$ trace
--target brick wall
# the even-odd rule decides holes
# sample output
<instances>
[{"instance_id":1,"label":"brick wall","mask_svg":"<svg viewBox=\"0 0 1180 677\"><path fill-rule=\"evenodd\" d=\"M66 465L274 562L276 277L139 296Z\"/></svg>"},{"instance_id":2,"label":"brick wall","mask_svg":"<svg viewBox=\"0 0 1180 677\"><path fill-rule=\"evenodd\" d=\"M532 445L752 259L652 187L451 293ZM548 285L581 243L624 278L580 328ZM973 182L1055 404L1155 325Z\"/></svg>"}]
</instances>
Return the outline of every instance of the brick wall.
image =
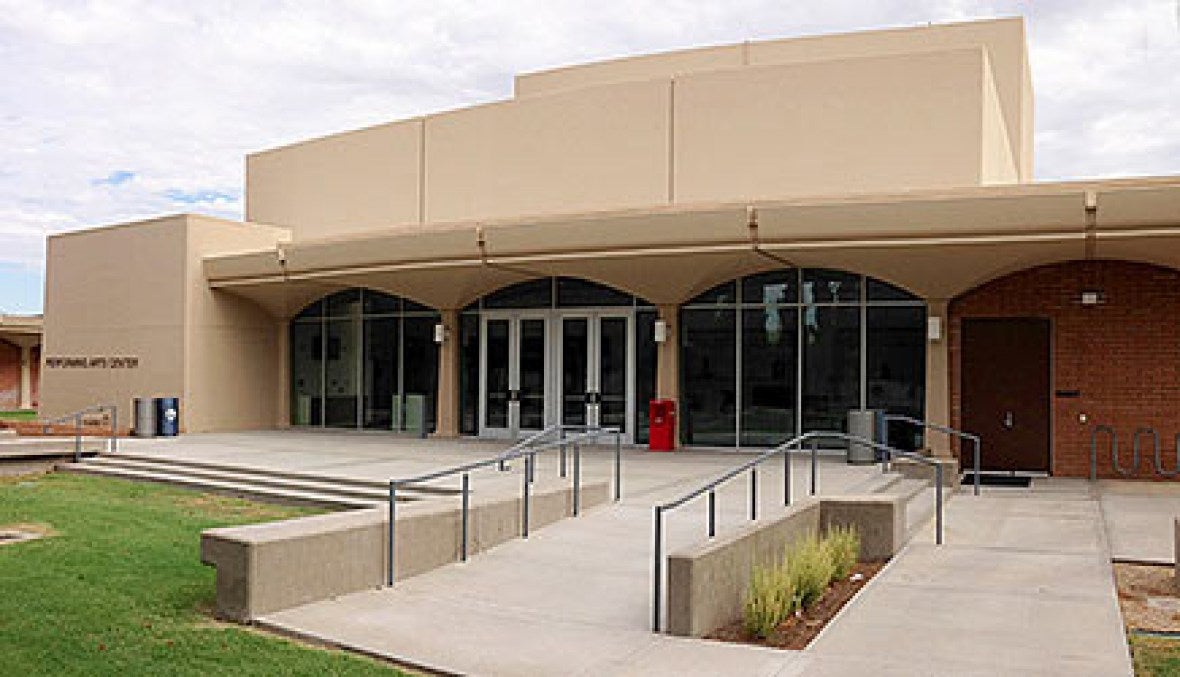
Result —
<instances>
[{"instance_id":1,"label":"brick wall","mask_svg":"<svg viewBox=\"0 0 1180 677\"><path fill-rule=\"evenodd\" d=\"M954 300L949 307L950 384L953 426L959 424L961 407L959 382L961 319L968 317L1042 317L1051 320L1051 361L1053 390L1080 390L1080 398L1052 398L1052 474L1060 476L1089 476L1091 431L1094 425L1104 423L1117 428L1123 467L1131 465L1131 437L1139 426L1153 426L1160 434L1165 469L1175 468L1177 436L1180 432L1180 271L1124 261L1078 261L1032 268L988 283ZM1150 442L1144 438L1139 477L1155 476ZM1098 475L1113 477L1108 447L1099 445ZM1103 302L1097 306L1082 306L1080 300L1082 290L1102 290ZM1078 422L1081 413L1088 415L1088 423Z\"/></svg>"},{"instance_id":2,"label":"brick wall","mask_svg":"<svg viewBox=\"0 0 1180 677\"><path fill-rule=\"evenodd\" d=\"M0 410L11 410L19 408L20 402L21 362L21 352L19 346L0 339Z\"/></svg>"}]
</instances>

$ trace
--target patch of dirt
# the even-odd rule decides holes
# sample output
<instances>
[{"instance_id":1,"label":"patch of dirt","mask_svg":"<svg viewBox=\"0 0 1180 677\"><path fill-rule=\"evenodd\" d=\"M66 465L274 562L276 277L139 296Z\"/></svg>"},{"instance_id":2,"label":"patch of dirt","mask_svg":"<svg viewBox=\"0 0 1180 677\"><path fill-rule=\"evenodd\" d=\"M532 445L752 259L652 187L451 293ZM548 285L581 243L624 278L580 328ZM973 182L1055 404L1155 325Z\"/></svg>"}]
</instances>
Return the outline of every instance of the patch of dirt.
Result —
<instances>
[{"instance_id":1,"label":"patch of dirt","mask_svg":"<svg viewBox=\"0 0 1180 677\"><path fill-rule=\"evenodd\" d=\"M58 534L50 525L37 523L17 523L15 524L0 525L0 545L14 544L54 536Z\"/></svg>"},{"instance_id":2,"label":"patch of dirt","mask_svg":"<svg viewBox=\"0 0 1180 677\"><path fill-rule=\"evenodd\" d=\"M1148 565L1115 563L1114 568L1120 606L1125 624L1129 629L1163 632L1180 632L1180 588L1175 587L1175 568L1170 565Z\"/></svg>"},{"instance_id":3,"label":"patch of dirt","mask_svg":"<svg viewBox=\"0 0 1180 677\"><path fill-rule=\"evenodd\" d=\"M850 579L839 581L829 586L826 592L810 608L803 610L782 623L764 639L748 634L741 620L728 624L706 636L707 639L750 644L774 648L796 650L803 650L857 593L885 566L883 562L857 564ZM861 576L860 580L853 581L857 574Z\"/></svg>"}]
</instances>

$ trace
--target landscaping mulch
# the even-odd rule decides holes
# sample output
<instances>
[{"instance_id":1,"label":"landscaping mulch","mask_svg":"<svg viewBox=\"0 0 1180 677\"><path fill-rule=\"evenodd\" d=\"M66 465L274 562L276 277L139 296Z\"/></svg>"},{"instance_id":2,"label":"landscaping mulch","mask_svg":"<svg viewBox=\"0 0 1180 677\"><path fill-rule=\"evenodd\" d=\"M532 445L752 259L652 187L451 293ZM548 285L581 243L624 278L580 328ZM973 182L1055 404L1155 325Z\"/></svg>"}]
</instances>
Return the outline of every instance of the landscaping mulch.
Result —
<instances>
[{"instance_id":1,"label":"landscaping mulch","mask_svg":"<svg viewBox=\"0 0 1180 677\"><path fill-rule=\"evenodd\" d=\"M857 593L883 568L884 563L858 563L853 570L852 579L860 573L860 580L843 580L832 584L823 595L811 607L784 621L765 639L748 634L741 620L728 624L708 635L707 639L748 644L782 649L799 650L804 649Z\"/></svg>"},{"instance_id":2,"label":"landscaping mulch","mask_svg":"<svg viewBox=\"0 0 1180 677\"><path fill-rule=\"evenodd\" d=\"M1180 590L1174 587L1175 571L1174 566L1115 563L1114 567L1119 601L1125 624L1129 629L1162 632L1180 632Z\"/></svg>"}]
</instances>

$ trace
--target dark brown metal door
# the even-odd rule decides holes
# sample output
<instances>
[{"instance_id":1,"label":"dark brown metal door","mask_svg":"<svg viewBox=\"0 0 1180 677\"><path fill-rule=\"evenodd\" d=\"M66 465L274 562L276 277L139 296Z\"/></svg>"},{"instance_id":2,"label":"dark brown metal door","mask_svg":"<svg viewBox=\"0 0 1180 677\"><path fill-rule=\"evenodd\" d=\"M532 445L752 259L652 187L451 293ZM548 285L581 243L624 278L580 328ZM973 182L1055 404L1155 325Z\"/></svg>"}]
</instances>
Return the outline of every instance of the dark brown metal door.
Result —
<instances>
[{"instance_id":1,"label":"dark brown metal door","mask_svg":"<svg viewBox=\"0 0 1180 677\"><path fill-rule=\"evenodd\" d=\"M982 440L981 466L983 470L1004 471L1048 471L1050 442L1050 325L1048 320L1036 318L963 319L962 326L961 387L962 423L963 429L980 435ZM972 460L967 444L961 460L964 468L970 468Z\"/></svg>"}]
</instances>

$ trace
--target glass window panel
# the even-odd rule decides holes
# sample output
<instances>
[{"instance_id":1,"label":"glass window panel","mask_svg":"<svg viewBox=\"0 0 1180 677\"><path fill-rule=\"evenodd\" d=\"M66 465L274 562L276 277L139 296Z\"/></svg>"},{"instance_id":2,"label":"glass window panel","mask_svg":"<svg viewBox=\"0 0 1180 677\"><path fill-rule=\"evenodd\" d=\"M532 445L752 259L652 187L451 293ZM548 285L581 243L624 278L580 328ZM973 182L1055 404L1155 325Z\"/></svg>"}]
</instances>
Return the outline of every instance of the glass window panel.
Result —
<instances>
[{"instance_id":1,"label":"glass window panel","mask_svg":"<svg viewBox=\"0 0 1180 677\"><path fill-rule=\"evenodd\" d=\"M460 433L465 434L476 434L478 430L479 358L479 319L477 315L464 314L460 316L459 338L460 344Z\"/></svg>"},{"instance_id":2,"label":"glass window panel","mask_svg":"<svg viewBox=\"0 0 1180 677\"><path fill-rule=\"evenodd\" d=\"M802 321L804 366L803 383L803 432L828 430L846 431L848 411L860 407L860 307L816 307L802 308Z\"/></svg>"},{"instance_id":3,"label":"glass window panel","mask_svg":"<svg viewBox=\"0 0 1180 677\"><path fill-rule=\"evenodd\" d=\"M438 362L438 345L434 340L434 326L440 321L437 316L416 316L403 318L402 367L404 371L400 416L394 415L401 423L401 430L417 434L424 434L434 431Z\"/></svg>"},{"instance_id":4,"label":"glass window panel","mask_svg":"<svg viewBox=\"0 0 1180 677\"><path fill-rule=\"evenodd\" d=\"M355 288L338 292L329 296L326 300L326 312L329 317L350 317L355 314L359 314L360 298L360 290Z\"/></svg>"},{"instance_id":5,"label":"glass window panel","mask_svg":"<svg viewBox=\"0 0 1180 677\"><path fill-rule=\"evenodd\" d=\"M290 346L292 399L291 404L291 424L296 425L305 425L318 426L322 425L323 345L323 329L321 321L292 323L290 327Z\"/></svg>"},{"instance_id":6,"label":"glass window panel","mask_svg":"<svg viewBox=\"0 0 1180 677\"><path fill-rule=\"evenodd\" d=\"M544 428L545 385L546 319L520 319L519 326L520 337L519 344L519 425L522 430L532 430Z\"/></svg>"},{"instance_id":7,"label":"glass window panel","mask_svg":"<svg viewBox=\"0 0 1180 677\"><path fill-rule=\"evenodd\" d=\"M589 323L587 318L564 318L562 322L562 376L561 409L562 423L570 425L582 425L587 423L586 395L587 391L589 338L588 333Z\"/></svg>"},{"instance_id":8,"label":"glass window panel","mask_svg":"<svg viewBox=\"0 0 1180 677\"><path fill-rule=\"evenodd\" d=\"M401 311L401 298L377 291L366 289L362 291L364 313L369 314L392 314Z\"/></svg>"},{"instance_id":9,"label":"glass window panel","mask_svg":"<svg viewBox=\"0 0 1180 677\"><path fill-rule=\"evenodd\" d=\"M627 345L627 319L620 317L605 317L600 319L599 344L599 384L600 406L599 424L603 426L618 427L625 432L627 428L626 413L627 379L628 374Z\"/></svg>"},{"instance_id":10,"label":"glass window panel","mask_svg":"<svg viewBox=\"0 0 1180 677\"><path fill-rule=\"evenodd\" d=\"M769 307L743 310L742 351L742 410L741 445L773 446L785 441L794 433L796 418L797 376L797 310Z\"/></svg>"},{"instance_id":11,"label":"glass window panel","mask_svg":"<svg viewBox=\"0 0 1180 677\"><path fill-rule=\"evenodd\" d=\"M867 312L867 407L922 419L924 408L926 329L926 309L922 307L868 307ZM920 448L922 440L921 431L907 424L892 425L889 432L890 442L902 449Z\"/></svg>"},{"instance_id":12,"label":"glass window panel","mask_svg":"<svg viewBox=\"0 0 1180 677\"><path fill-rule=\"evenodd\" d=\"M357 403L359 390L358 376L359 320L342 319L326 321L325 370L325 424L330 427L356 427L358 423Z\"/></svg>"},{"instance_id":13,"label":"glass window panel","mask_svg":"<svg viewBox=\"0 0 1180 677\"><path fill-rule=\"evenodd\" d=\"M735 304L737 285L736 281L730 281L717 286L701 294L689 301L686 305L726 305Z\"/></svg>"},{"instance_id":14,"label":"glass window panel","mask_svg":"<svg viewBox=\"0 0 1180 677\"><path fill-rule=\"evenodd\" d=\"M860 299L860 276L842 271L823 269L804 269L801 303L858 303Z\"/></svg>"},{"instance_id":15,"label":"glass window panel","mask_svg":"<svg viewBox=\"0 0 1180 677\"><path fill-rule=\"evenodd\" d=\"M920 298L901 288L880 280L867 277L866 290L867 299L871 301L875 300L894 301L919 301Z\"/></svg>"},{"instance_id":16,"label":"glass window panel","mask_svg":"<svg viewBox=\"0 0 1180 677\"><path fill-rule=\"evenodd\" d=\"M484 297L483 304L484 308L548 308L552 306L552 278L543 278L515 284Z\"/></svg>"},{"instance_id":17,"label":"glass window panel","mask_svg":"<svg viewBox=\"0 0 1180 677\"><path fill-rule=\"evenodd\" d=\"M557 306L562 307L626 306L631 306L634 302L633 297L629 294L598 283L580 279L563 277L557 279Z\"/></svg>"},{"instance_id":18,"label":"glass window panel","mask_svg":"<svg viewBox=\"0 0 1180 677\"><path fill-rule=\"evenodd\" d=\"M510 352L509 321L505 319L489 319L486 324L486 397L485 426L489 428L508 428L508 420Z\"/></svg>"},{"instance_id":19,"label":"glass window panel","mask_svg":"<svg viewBox=\"0 0 1180 677\"><path fill-rule=\"evenodd\" d=\"M798 302L798 269L785 269L747 277L742 280L742 299L744 304L755 304L776 305L794 303Z\"/></svg>"},{"instance_id":20,"label":"glass window panel","mask_svg":"<svg viewBox=\"0 0 1180 677\"><path fill-rule=\"evenodd\" d=\"M655 398L656 388L656 372L658 345L654 339L654 328L658 313L651 311L638 311L635 315L636 351L636 370L635 381L636 403L636 427L634 433L635 442L641 444L648 443L650 426L649 413L650 401Z\"/></svg>"},{"instance_id":21,"label":"glass window panel","mask_svg":"<svg viewBox=\"0 0 1180 677\"><path fill-rule=\"evenodd\" d=\"M681 348L682 378L681 429L684 443L698 445L733 446L735 442L736 425L736 342L735 311L726 309L687 309L681 312Z\"/></svg>"},{"instance_id":22,"label":"glass window panel","mask_svg":"<svg viewBox=\"0 0 1180 677\"><path fill-rule=\"evenodd\" d=\"M398 352L400 321L396 316L364 320L363 398L362 426L367 429L377 429L392 430L396 428L393 416L398 387Z\"/></svg>"},{"instance_id":23,"label":"glass window panel","mask_svg":"<svg viewBox=\"0 0 1180 677\"><path fill-rule=\"evenodd\" d=\"M435 310L428 306L421 304L409 299L402 299L403 308L405 312L432 312Z\"/></svg>"},{"instance_id":24,"label":"glass window panel","mask_svg":"<svg viewBox=\"0 0 1180 677\"><path fill-rule=\"evenodd\" d=\"M299 312L295 319L302 319L319 318L323 316L324 308L324 302L322 298L309 305Z\"/></svg>"}]
</instances>

